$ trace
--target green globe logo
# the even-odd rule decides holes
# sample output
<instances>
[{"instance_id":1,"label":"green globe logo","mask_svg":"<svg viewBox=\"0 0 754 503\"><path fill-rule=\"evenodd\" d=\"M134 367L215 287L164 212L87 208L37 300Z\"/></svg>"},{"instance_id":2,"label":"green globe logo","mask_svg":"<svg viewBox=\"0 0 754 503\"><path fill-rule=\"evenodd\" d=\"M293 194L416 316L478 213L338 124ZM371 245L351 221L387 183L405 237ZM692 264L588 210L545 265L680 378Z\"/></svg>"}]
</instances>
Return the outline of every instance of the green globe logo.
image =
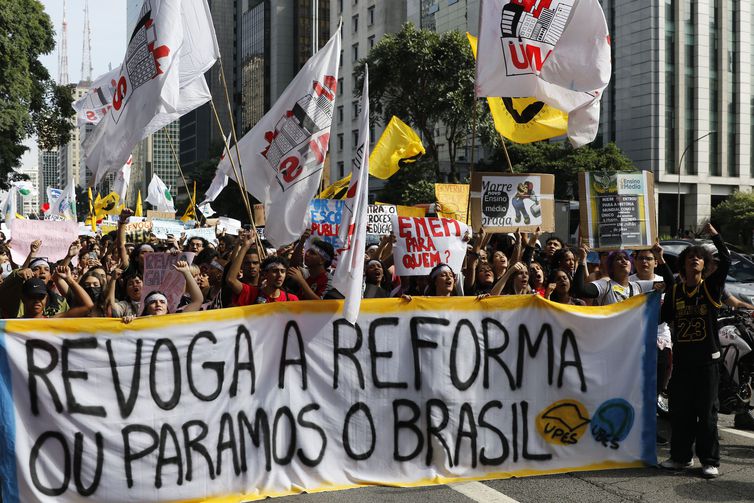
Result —
<instances>
[{"instance_id":1,"label":"green globe logo","mask_svg":"<svg viewBox=\"0 0 754 503\"><path fill-rule=\"evenodd\" d=\"M164 194L167 201L172 201L172 197L169 189L165 189Z\"/></svg>"}]
</instances>

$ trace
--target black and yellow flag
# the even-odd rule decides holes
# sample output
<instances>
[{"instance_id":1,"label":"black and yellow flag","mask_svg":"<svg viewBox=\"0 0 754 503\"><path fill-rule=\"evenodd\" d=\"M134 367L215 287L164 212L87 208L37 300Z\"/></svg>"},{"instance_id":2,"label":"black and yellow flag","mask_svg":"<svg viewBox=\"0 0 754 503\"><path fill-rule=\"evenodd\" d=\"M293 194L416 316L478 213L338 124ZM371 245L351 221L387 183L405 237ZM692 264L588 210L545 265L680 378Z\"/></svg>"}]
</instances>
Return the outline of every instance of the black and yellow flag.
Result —
<instances>
[{"instance_id":1,"label":"black and yellow flag","mask_svg":"<svg viewBox=\"0 0 754 503\"><path fill-rule=\"evenodd\" d=\"M530 143L560 136L567 134L568 115L564 112L549 106L534 98L487 97L487 99L496 129L502 136L516 143ZM467 33L468 38L475 58L477 51L477 38Z\"/></svg>"},{"instance_id":2,"label":"black and yellow flag","mask_svg":"<svg viewBox=\"0 0 754 503\"><path fill-rule=\"evenodd\" d=\"M94 202L93 208L93 212L97 221L103 218L107 215L116 215L120 214L124 207L124 205L120 203L120 198L118 194L114 192L112 192L103 197L98 194Z\"/></svg>"},{"instance_id":3,"label":"black and yellow flag","mask_svg":"<svg viewBox=\"0 0 754 503\"><path fill-rule=\"evenodd\" d=\"M426 151L418 135L406 124L397 117L393 116L386 127L372 151L369 158L369 173L374 177L385 180L389 178L405 165L416 161L420 156L424 155ZM335 182L323 190L317 197L321 199L343 199L350 183L351 176L350 172L347 176Z\"/></svg>"}]
</instances>

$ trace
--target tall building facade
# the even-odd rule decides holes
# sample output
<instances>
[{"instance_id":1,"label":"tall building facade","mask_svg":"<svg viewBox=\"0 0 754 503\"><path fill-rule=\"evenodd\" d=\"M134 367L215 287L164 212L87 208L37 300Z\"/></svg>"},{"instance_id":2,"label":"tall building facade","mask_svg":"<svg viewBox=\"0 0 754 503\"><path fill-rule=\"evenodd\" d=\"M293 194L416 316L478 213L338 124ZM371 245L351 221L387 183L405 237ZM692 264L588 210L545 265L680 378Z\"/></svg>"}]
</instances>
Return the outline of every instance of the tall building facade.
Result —
<instances>
[{"instance_id":1,"label":"tall building facade","mask_svg":"<svg viewBox=\"0 0 754 503\"><path fill-rule=\"evenodd\" d=\"M276 101L300 69L313 54L329 40L331 32L331 0L243 0L240 4L241 10L237 19L239 38L237 46L237 71L238 97L237 120L239 132L243 134L254 126Z\"/></svg>"},{"instance_id":2,"label":"tall building facade","mask_svg":"<svg viewBox=\"0 0 754 503\"><path fill-rule=\"evenodd\" d=\"M683 228L696 227L709 218L712 208L736 190L749 191L754 180L754 124L750 113L754 104L754 80L752 74L754 59L754 10L750 2L739 0L648 0L644 2L624 2L617 0L602 0L612 39L614 76L602 100L601 136L604 142L613 141L630 156L641 169L652 171L655 175L660 233L675 232L679 218L677 207L680 198L680 221Z\"/></svg>"},{"instance_id":3,"label":"tall building facade","mask_svg":"<svg viewBox=\"0 0 754 503\"><path fill-rule=\"evenodd\" d=\"M358 139L359 98L357 98L357 80L354 72L360 60L365 58L374 45L385 35L398 32L407 20L407 0L369 0L360 2L356 0L334 0L330 11L330 28L334 33L342 19L342 39L336 107L332 126L329 151L330 155L330 174L332 180L340 179L350 171ZM371 130L371 142L376 141L383 129L382 125Z\"/></svg>"},{"instance_id":4,"label":"tall building facade","mask_svg":"<svg viewBox=\"0 0 754 503\"><path fill-rule=\"evenodd\" d=\"M72 128L70 140L67 144L58 148L58 178L51 186L63 189L70 183L79 183L81 176L85 174L85 168L82 170L82 155L81 142L83 141L87 126L81 126ZM80 83L70 85L72 92L74 101L80 99L88 90L89 86L89 82L78 82ZM75 124L75 117L70 120Z\"/></svg>"},{"instance_id":5,"label":"tall building facade","mask_svg":"<svg viewBox=\"0 0 754 503\"><path fill-rule=\"evenodd\" d=\"M38 193L39 201L50 202L46 198L46 187L57 187L58 179L58 148L51 150L40 149L38 152Z\"/></svg>"}]
</instances>

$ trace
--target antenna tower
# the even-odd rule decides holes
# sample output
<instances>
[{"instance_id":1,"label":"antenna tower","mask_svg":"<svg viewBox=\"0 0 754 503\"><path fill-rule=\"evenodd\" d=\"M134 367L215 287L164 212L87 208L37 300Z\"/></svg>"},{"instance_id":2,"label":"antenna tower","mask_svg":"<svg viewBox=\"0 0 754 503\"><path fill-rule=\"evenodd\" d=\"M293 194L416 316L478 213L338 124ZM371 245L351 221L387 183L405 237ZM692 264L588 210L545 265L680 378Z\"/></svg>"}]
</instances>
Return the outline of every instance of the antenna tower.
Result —
<instances>
[{"instance_id":1,"label":"antenna tower","mask_svg":"<svg viewBox=\"0 0 754 503\"><path fill-rule=\"evenodd\" d=\"M90 29L88 0L85 0L84 9L84 26L82 55L81 78L82 81L91 82L92 78L92 71L93 71L91 59L91 29Z\"/></svg>"},{"instance_id":2,"label":"antenna tower","mask_svg":"<svg viewBox=\"0 0 754 503\"><path fill-rule=\"evenodd\" d=\"M61 35L61 39L59 49L59 58L58 65L59 69L58 82L59 85L66 85L69 83L68 72L68 61L67 38L66 2L66 0L63 0L63 14Z\"/></svg>"}]
</instances>

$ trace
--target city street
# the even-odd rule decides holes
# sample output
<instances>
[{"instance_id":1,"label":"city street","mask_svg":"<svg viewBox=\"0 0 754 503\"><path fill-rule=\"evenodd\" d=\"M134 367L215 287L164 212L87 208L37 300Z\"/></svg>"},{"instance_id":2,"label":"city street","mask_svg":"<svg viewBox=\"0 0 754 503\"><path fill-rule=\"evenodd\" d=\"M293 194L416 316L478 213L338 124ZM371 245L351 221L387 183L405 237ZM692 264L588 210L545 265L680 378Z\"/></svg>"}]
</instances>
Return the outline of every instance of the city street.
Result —
<instances>
[{"instance_id":1,"label":"city street","mask_svg":"<svg viewBox=\"0 0 754 503\"><path fill-rule=\"evenodd\" d=\"M432 486L420 488L401 488L373 487L344 491L287 497L277 500L281 503L341 503L357 501L361 503L384 502L428 502L460 503L472 501L495 503L534 502L612 503L627 502L657 502L668 503L690 501L740 502L754 500L754 433L732 429L732 416L720 416L721 450L721 477L709 481L701 478L699 462L695 460L695 468L681 472L674 472L653 468L584 472L527 478L453 484L449 486ZM658 447L658 461L668 458L669 446ZM660 430L666 430L661 423Z\"/></svg>"}]
</instances>

